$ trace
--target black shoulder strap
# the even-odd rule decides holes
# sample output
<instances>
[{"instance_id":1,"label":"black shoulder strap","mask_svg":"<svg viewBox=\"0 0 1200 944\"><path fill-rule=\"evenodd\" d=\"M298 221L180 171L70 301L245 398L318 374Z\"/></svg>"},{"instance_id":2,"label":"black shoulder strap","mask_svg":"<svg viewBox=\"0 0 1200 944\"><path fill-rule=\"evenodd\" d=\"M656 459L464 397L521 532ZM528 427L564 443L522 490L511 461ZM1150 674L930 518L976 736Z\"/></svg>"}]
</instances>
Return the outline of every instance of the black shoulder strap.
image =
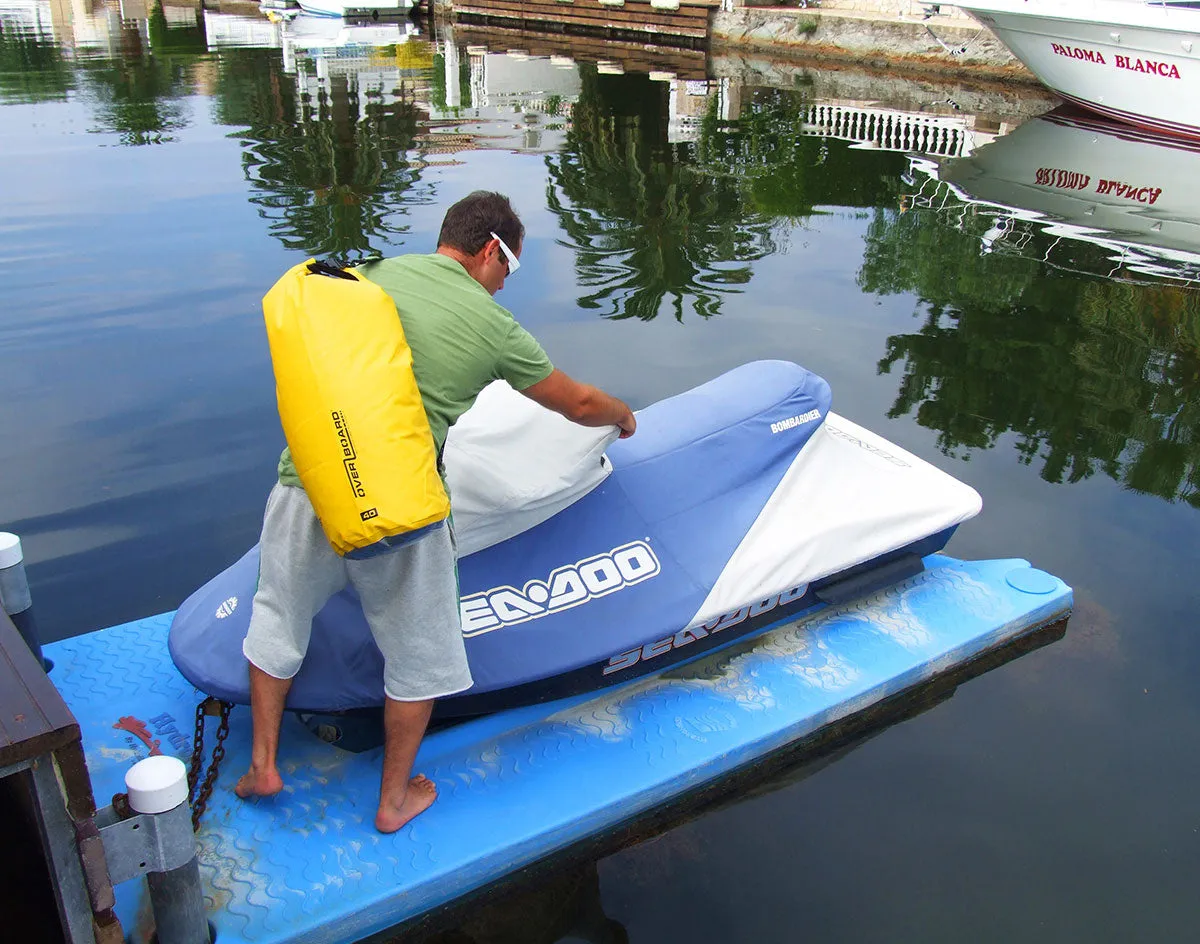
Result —
<instances>
[{"instance_id":1,"label":"black shoulder strap","mask_svg":"<svg viewBox=\"0 0 1200 944\"><path fill-rule=\"evenodd\" d=\"M307 267L310 274L317 274L332 277L356 281L356 277L340 267L323 262L317 261L312 261Z\"/></svg>"}]
</instances>

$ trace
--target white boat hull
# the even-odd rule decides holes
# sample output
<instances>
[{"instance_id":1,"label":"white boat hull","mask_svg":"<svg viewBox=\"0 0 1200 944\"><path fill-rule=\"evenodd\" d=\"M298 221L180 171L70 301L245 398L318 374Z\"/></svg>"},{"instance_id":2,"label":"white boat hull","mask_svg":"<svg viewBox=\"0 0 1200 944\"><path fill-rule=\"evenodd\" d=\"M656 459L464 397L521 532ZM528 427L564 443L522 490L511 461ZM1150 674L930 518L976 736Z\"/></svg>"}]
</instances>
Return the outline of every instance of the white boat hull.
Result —
<instances>
[{"instance_id":1,"label":"white boat hull","mask_svg":"<svg viewBox=\"0 0 1200 944\"><path fill-rule=\"evenodd\" d=\"M1200 9L1123 0L1042 0L1035 5L1027 0L970 1L960 4L991 30L1047 86L1066 99L1116 119L1172 133L1200 138Z\"/></svg>"}]
</instances>

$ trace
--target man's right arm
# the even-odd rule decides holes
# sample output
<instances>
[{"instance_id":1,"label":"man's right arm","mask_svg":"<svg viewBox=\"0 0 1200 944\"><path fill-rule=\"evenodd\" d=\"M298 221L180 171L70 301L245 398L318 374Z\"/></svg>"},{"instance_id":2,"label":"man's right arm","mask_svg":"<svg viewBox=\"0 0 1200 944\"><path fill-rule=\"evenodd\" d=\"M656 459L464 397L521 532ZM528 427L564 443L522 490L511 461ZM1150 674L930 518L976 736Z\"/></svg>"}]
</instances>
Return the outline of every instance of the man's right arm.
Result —
<instances>
[{"instance_id":1,"label":"man's right arm","mask_svg":"<svg viewBox=\"0 0 1200 944\"><path fill-rule=\"evenodd\" d=\"M524 389L522 393L542 406L559 413L574 422L584 426L595 427L611 425L619 426L621 430L620 438L627 438L633 434L636 428L636 420L628 406L622 401L593 386L576 381L562 371L556 368L544 379Z\"/></svg>"}]
</instances>

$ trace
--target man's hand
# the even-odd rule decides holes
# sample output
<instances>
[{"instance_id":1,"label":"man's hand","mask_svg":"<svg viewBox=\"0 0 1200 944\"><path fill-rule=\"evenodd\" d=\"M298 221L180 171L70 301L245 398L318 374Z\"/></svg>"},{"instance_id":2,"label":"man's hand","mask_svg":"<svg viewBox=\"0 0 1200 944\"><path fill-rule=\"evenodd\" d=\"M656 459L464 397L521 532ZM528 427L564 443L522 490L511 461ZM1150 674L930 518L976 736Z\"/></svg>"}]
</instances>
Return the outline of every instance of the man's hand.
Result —
<instances>
[{"instance_id":1,"label":"man's hand","mask_svg":"<svg viewBox=\"0 0 1200 944\"><path fill-rule=\"evenodd\" d=\"M616 424L621 428L619 439L627 439L635 433L637 424L636 419L632 411L626 409L626 416Z\"/></svg>"},{"instance_id":2,"label":"man's hand","mask_svg":"<svg viewBox=\"0 0 1200 944\"><path fill-rule=\"evenodd\" d=\"M545 407L559 413L575 423L591 427L614 425L621 428L620 438L627 438L633 435L636 429L636 420L628 406L622 401L593 386L576 381L562 371L555 368L547 378L521 391L526 396Z\"/></svg>"}]
</instances>

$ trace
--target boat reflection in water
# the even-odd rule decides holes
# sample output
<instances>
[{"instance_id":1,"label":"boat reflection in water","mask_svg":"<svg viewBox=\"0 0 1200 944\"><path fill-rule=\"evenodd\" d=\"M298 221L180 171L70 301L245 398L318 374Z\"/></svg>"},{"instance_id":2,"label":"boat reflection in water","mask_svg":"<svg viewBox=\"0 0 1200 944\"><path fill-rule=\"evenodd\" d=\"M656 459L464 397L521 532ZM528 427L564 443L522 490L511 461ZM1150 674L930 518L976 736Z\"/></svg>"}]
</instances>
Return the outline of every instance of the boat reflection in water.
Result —
<instances>
[{"instance_id":1,"label":"boat reflection in water","mask_svg":"<svg viewBox=\"0 0 1200 944\"><path fill-rule=\"evenodd\" d=\"M1200 363L1200 207L1197 191L1200 149L1063 110L1031 120L959 160L910 159L899 211L878 211L868 231L858 284L880 295L911 294L917 298L919 326L889 336L877 370L902 373L890 416L914 415L920 426L937 431L938 447L948 456L967 457L1015 434L1020 462L1035 465L1047 483L1073 483L1102 474L1131 490L1200 507L1200 413L1196 409Z\"/></svg>"},{"instance_id":2,"label":"boat reflection in water","mask_svg":"<svg viewBox=\"0 0 1200 944\"><path fill-rule=\"evenodd\" d=\"M414 0L299 0L299 6L305 13L315 16L330 18L370 17L377 20L382 16L399 17L407 16L414 6Z\"/></svg>"},{"instance_id":3,"label":"boat reflection in water","mask_svg":"<svg viewBox=\"0 0 1200 944\"><path fill-rule=\"evenodd\" d=\"M236 47L261 48L283 48L284 72L292 74L305 71L296 58L312 60L319 79L326 84L333 73L357 77L364 73L365 88L381 87L389 82L398 84L397 66L403 66L402 57L397 57L394 63L386 61L385 48L398 46L420 35L417 25L410 20L345 20L334 17L301 13L287 16L273 15L262 17L226 13L204 9L203 14L204 30L208 48L214 50Z\"/></svg>"},{"instance_id":4,"label":"boat reflection in water","mask_svg":"<svg viewBox=\"0 0 1200 944\"><path fill-rule=\"evenodd\" d=\"M994 224L981 238L982 252L1007 251L1028 255L1037 252L1049 264L1073 270L1080 265L1068 242L1081 241L1102 248L1112 270L1093 273L1124 280L1137 280L1142 276L1200 282L1200 144L1117 124L1065 107L1025 123L967 157L942 163L913 158L912 168L944 183L959 199L994 217ZM913 200L931 206L940 200L924 186ZM1031 237L1038 231L1057 238L1048 245Z\"/></svg>"},{"instance_id":5,"label":"boat reflection in water","mask_svg":"<svg viewBox=\"0 0 1200 944\"><path fill-rule=\"evenodd\" d=\"M352 21L324 16L300 14L283 21L282 30L285 42L289 40L298 49L345 49L351 47L380 47L402 43L419 32L416 24L410 20Z\"/></svg>"}]
</instances>

